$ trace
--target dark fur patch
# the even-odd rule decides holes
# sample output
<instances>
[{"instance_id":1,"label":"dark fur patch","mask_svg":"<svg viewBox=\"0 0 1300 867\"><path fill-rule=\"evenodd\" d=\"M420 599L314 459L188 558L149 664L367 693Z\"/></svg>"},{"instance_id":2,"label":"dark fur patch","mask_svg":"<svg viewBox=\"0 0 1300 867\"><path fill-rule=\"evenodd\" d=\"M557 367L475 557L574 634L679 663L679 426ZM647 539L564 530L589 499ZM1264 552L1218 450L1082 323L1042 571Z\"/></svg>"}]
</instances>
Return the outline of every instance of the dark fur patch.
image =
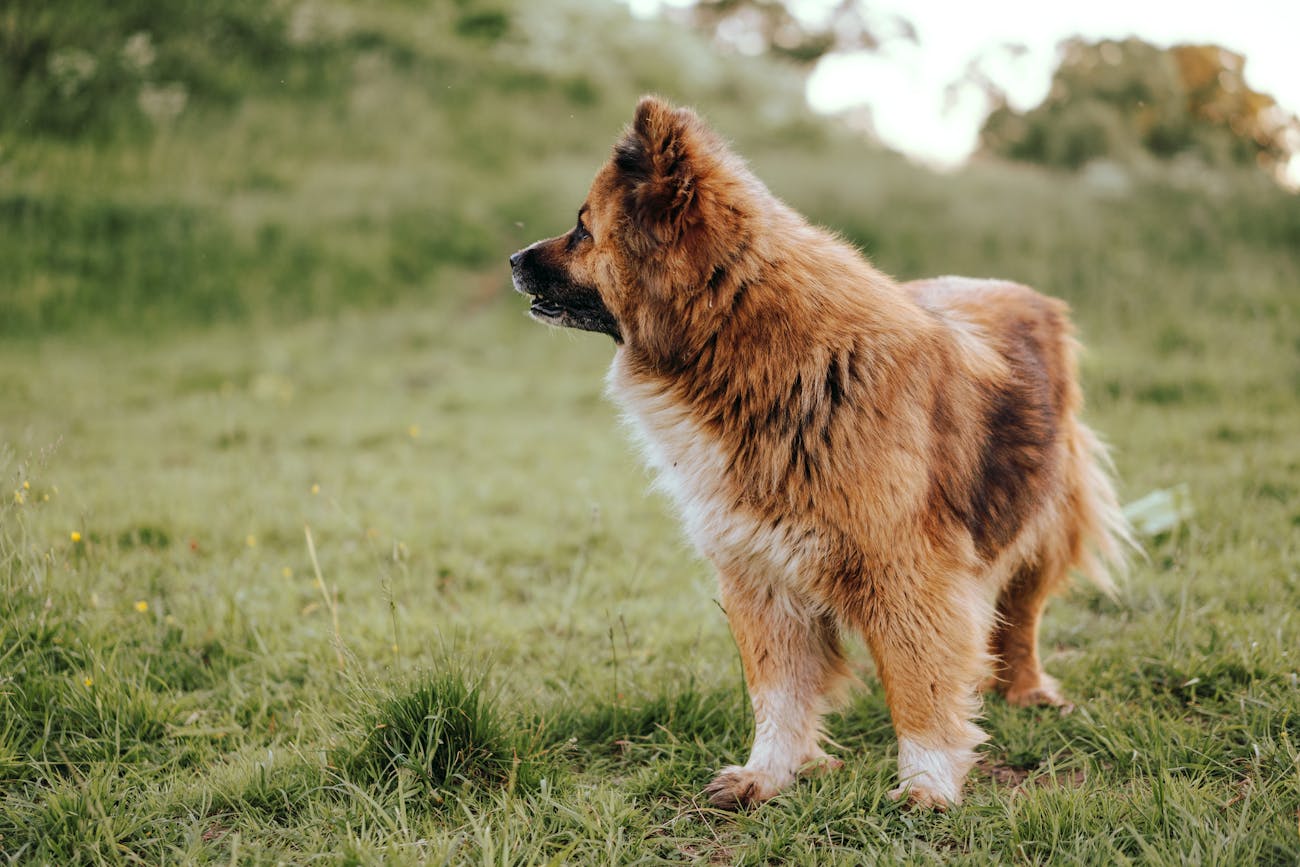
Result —
<instances>
[{"instance_id":1,"label":"dark fur patch","mask_svg":"<svg viewBox=\"0 0 1300 867\"><path fill-rule=\"evenodd\" d=\"M630 182L644 181L649 177L651 170L651 165L649 157L639 139L634 136L628 135L615 146L613 160L616 168L621 176Z\"/></svg>"},{"instance_id":2,"label":"dark fur patch","mask_svg":"<svg viewBox=\"0 0 1300 867\"><path fill-rule=\"evenodd\" d=\"M847 402L854 375L851 365L853 361L853 350L843 353L837 353L832 356L827 367L824 390L832 412Z\"/></svg>"},{"instance_id":3,"label":"dark fur patch","mask_svg":"<svg viewBox=\"0 0 1300 867\"><path fill-rule=\"evenodd\" d=\"M985 558L992 557L1013 539L1030 513L1036 508L1043 477L1049 466L1052 445L1056 438L1058 419L1048 374L1044 366L1043 349L1023 323L1014 335L1008 356L1012 363L1012 377L1008 385L990 395L984 425L985 434L963 520L974 538L978 552Z\"/></svg>"},{"instance_id":4,"label":"dark fur patch","mask_svg":"<svg viewBox=\"0 0 1300 867\"><path fill-rule=\"evenodd\" d=\"M714 267L707 283L707 289L711 294L716 293L729 276L727 268L723 265L719 264Z\"/></svg>"},{"instance_id":5,"label":"dark fur patch","mask_svg":"<svg viewBox=\"0 0 1300 867\"><path fill-rule=\"evenodd\" d=\"M991 560L1013 540L1037 506L1051 470L1061 411L1038 336L1027 322L1019 322L1008 336L1003 351L1010 364L1011 374L1002 386L986 385L977 448L973 456L963 458L960 423L945 389L936 390L930 412L933 457L930 473L930 507L925 530L938 538L948 532L952 519L969 533L981 558Z\"/></svg>"}]
</instances>

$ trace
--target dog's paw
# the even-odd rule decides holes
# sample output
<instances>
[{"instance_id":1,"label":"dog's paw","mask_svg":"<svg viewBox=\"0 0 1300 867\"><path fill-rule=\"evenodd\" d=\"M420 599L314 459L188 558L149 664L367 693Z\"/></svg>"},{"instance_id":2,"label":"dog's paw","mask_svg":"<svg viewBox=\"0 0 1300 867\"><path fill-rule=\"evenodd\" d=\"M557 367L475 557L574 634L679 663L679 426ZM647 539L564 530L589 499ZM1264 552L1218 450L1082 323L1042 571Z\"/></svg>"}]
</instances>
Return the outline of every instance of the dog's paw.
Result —
<instances>
[{"instance_id":1,"label":"dog's paw","mask_svg":"<svg viewBox=\"0 0 1300 867\"><path fill-rule=\"evenodd\" d=\"M923 785L913 784L905 784L888 792L888 797L893 800L905 799L907 806L941 812L946 811L949 807L959 805L961 801L960 793L953 797Z\"/></svg>"},{"instance_id":2,"label":"dog's paw","mask_svg":"<svg viewBox=\"0 0 1300 867\"><path fill-rule=\"evenodd\" d=\"M1003 692L1005 700L1010 704L1020 707L1048 706L1058 708L1063 715L1074 710L1074 705L1064 697L1056 680L1045 674L1040 674L1037 683L1024 686L1014 685Z\"/></svg>"},{"instance_id":3,"label":"dog's paw","mask_svg":"<svg viewBox=\"0 0 1300 867\"><path fill-rule=\"evenodd\" d=\"M773 776L765 772L741 766L730 766L723 769L705 788L704 792L712 806L732 810L741 809L767 801L773 797L780 791L781 787Z\"/></svg>"}]
</instances>

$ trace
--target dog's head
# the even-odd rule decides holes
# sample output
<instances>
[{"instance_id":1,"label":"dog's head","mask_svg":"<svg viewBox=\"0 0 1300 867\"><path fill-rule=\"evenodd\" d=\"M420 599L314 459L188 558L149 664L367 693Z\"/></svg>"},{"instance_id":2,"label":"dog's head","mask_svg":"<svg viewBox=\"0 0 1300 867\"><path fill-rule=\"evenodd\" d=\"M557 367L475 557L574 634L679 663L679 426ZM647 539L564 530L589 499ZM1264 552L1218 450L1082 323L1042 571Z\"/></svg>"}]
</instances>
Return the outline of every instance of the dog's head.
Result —
<instances>
[{"instance_id":1,"label":"dog's head","mask_svg":"<svg viewBox=\"0 0 1300 867\"><path fill-rule=\"evenodd\" d=\"M727 291L727 264L747 243L749 217L763 188L717 136L690 109L675 109L653 96L639 102L634 119L595 178L573 228L566 234L538 242L510 256L515 289L532 297L530 316L545 323L609 334L616 342L645 353L656 366L682 364L720 309L714 295Z\"/></svg>"}]
</instances>

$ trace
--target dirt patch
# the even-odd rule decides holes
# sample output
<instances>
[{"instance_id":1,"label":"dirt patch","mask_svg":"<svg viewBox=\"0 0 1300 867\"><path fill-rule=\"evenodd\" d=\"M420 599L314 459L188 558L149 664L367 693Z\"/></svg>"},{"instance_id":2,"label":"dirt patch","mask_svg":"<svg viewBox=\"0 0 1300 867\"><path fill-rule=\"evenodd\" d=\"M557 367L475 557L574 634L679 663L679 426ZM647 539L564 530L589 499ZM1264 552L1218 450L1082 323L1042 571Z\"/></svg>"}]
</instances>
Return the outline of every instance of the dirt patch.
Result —
<instances>
[{"instance_id":1,"label":"dirt patch","mask_svg":"<svg viewBox=\"0 0 1300 867\"><path fill-rule=\"evenodd\" d=\"M1029 769L1016 767L999 760L984 758L972 769L975 775L989 778L997 787L1010 789L1013 795L1031 788L1045 789L1066 787L1075 788L1083 784L1087 778L1086 772L1083 768L1064 769L1057 771L1049 771L1038 768Z\"/></svg>"}]
</instances>

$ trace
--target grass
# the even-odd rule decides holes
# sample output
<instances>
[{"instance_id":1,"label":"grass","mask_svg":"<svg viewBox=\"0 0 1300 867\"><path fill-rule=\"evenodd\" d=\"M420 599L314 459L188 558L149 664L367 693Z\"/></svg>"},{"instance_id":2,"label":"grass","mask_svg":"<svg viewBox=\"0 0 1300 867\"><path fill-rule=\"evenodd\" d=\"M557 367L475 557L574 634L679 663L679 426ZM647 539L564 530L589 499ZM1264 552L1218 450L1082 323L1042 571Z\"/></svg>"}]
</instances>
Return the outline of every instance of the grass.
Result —
<instances>
[{"instance_id":1,"label":"grass","mask_svg":"<svg viewBox=\"0 0 1300 867\"><path fill-rule=\"evenodd\" d=\"M1293 433L1300 425L1300 202L1247 175L1139 173L1127 191L1097 190L1084 178L992 163L934 176L807 117L788 70L713 55L699 38L589 4L442 4L426 9L398 2L327 6L310 40L263 67L247 58L288 37L255 31L289 6L202 5L242 50L189 51L192 22L179 12L154 34L159 60L190 85L190 105L167 124L132 118L119 90L82 137L64 121L99 104L47 105L41 92L23 90L23 112L50 110L42 128L0 122L0 752L0 854L13 863L935 863L1295 863L1300 856L1300 460ZM501 266L517 245L563 229L638 93L651 88L702 106L784 198L861 244L881 267L904 278L950 272L1018 278L1071 301L1083 333L1090 418L1114 446L1125 500L1186 483L1195 515L1173 534L1144 540L1147 553L1113 602L1082 586L1050 607L1043 638L1048 663L1079 707L1070 717L986 703L989 742L962 807L945 814L907 812L888 801L896 754L886 706L864 650L852 650L864 684L829 726L846 766L745 815L716 812L698 798L713 771L743 758L752 727L738 663L708 568L690 553L600 395L609 342L529 324ZM132 4L101 28L105 47L139 27ZM59 40L69 17L29 3Z\"/></svg>"},{"instance_id":2,"label":"grass","mask_svg":"<svg viewBox=\"0 0 1300 867\"><path fill-rule=\"evenodd\" d=\"M663 503L653 499L599 391L607 344L528 324L511 300L351 314L274 329L222 327L150 345L125 335L91 343L60 337L0 349L8 454L3 525L2 848L13 860L55 863L212 860L364 862L816 861L833 860L1289 863L1300 849L1300 693L1295 684L1300 563L1297 559L1293 381L1259 371L1238 343L1207 341L1196 351L1136 345L1125 335L1092 334L1085 372L1096 422L1114 444L1128 495L1187 481L1198 513L1176 536L1149 541L1150 553L1112 603L1082 587L1052 607L1045 632L1048 662L1080 704L1072 716L986 705L992 739L962 807L943 816L905 812L889 802L894 746L882 695L859 648L865 686L830 726L848 766L746 816L708 810L697 795L716 767L743 756L750 728L737 663L707 568L686 551ZM1193 332L1205 313L1186 307L1165 328ZM319 587L303 529L310 526L324 587ZM1257 326L1220 318L1220 331Z\"/></svg>"}]
</instances>

